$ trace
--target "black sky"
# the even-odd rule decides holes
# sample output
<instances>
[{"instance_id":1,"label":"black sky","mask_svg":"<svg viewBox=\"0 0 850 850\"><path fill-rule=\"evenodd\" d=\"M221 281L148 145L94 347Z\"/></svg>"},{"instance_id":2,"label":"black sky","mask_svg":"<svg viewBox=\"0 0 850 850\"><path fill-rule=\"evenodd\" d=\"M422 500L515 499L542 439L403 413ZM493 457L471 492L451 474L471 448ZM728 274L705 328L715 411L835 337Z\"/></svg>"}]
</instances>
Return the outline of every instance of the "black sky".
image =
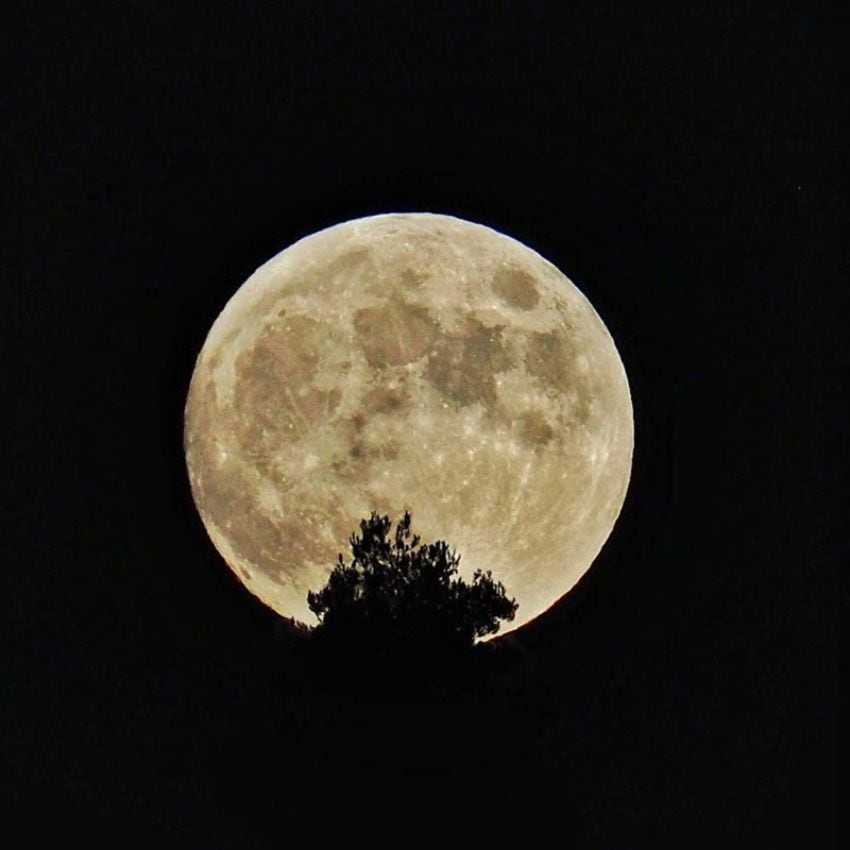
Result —
<instances>
[{"instance_id":1,"label":"black sky","mask_svg":"<svg viewBox=\"0 0 850 850\"><path fill-rule=\"evenodd\" d=\"M0 283L3 434L2 795L34 844L46 827L93 840L112 831L130 846L265 847L306 835L437 832L527 839L547 834L575 847L711 846L734 837L750 847L832 846L835 796L837 565L846 553L838 430L839 356L845 313L834 300L837 179L830 168L837 132L837 25L809 4L725 3L651 11L642 4L462 2L359 4L291 2L175 9L147 3L5 5L2 28L13 37L2 59L3 274ZM444 212L489 225L528 244L561 268L588 295L617 342L630 379L636 415L636 454L631 489L614 535L577 592L518 636L516 670L486 693L455 704L390 706L330 697L282 674L274 617L237 584L214 552L192 507L182 457L182 408L195 356L224 301L259 264L303 235L355 216L404 210Z\"/></svg>"}]
</instances>

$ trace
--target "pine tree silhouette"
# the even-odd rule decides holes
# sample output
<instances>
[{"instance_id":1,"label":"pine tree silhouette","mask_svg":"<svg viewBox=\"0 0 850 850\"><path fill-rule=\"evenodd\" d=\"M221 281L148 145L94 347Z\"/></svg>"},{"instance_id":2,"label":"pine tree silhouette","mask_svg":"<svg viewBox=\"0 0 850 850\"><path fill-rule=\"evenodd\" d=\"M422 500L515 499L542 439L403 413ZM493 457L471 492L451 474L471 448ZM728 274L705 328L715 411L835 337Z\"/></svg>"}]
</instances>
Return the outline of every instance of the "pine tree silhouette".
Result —
<instances>
[{"instance_id":1,"label":"pine tree silhouette","mask_svg":"<svg viewBox=\"0 0 850 850\"><path fill-rule=\"evenodd\" d=\"M324 589L308 593L308 605L321 621L315 630L317 638L352 653L368 653L371 659L445 654L470 648L477 639L497 632L502 620L512 621L518 606L514 599L508 597L502 584L494 579L489 571L476 570L470 584L457 575L460 556L443 541L423 544L418 535L411 535L411 515L407 510L391 536L391 519L373 511L369 519L360 520L360 534L352 534L349 540L352 556L346 564L341 553Z\"/></svg>"}]
</instances>

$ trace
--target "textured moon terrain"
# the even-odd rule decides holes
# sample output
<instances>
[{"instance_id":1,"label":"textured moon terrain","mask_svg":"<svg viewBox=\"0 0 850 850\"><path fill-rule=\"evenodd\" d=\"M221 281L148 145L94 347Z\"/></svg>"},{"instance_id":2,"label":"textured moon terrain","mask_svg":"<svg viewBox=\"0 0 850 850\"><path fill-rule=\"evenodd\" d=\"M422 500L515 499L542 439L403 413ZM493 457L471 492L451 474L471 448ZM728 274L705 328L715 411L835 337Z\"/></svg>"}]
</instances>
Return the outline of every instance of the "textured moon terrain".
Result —
<instances>
[{"instance_id":1,"label":"textured moon terrain","mask_svg":"<svg viewBox=\"0 0 850 850\"><path fill-rule=\"evenodd\" d=\"M468 579L476 569L490 570L520 605L510 628L517 628L546 610L575 584L592 563L611 531L627 492L633 448L633 415L626 373L610 334L588 300L557 268L528 247L489 228L442 214L384 214L339 224L298 241L261 266L235 293L214 323L197 360L186 403L184 445L193 498L214 545L244 586L281 615L314 624L305 594L322 588L340 552L348 560L348 537L373 509L396 520L406 508L413 516L413 530L426 542L444 540L461 555L460 574Z\"/></svg>"}]
</instances>

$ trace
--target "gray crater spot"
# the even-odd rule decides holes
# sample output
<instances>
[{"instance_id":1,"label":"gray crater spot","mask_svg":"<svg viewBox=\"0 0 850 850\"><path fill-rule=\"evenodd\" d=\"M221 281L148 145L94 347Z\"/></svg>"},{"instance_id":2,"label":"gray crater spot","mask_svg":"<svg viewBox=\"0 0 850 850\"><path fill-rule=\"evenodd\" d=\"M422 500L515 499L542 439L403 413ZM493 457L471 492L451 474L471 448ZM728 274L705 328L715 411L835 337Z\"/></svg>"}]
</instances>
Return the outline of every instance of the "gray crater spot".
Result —
<instances>
[{"instance_id":1,"label":"gray crater spot","mask_svg":"<svg viewBox=\"0 0 850 850\"><path fill-rule=\"evenodd\" d=\"M555 431L541 411L532 410L521 414L516 421L515 425L518 436L523 445L534 450L539 450L548 444L555 436Z\"/></svg>"},{"instance_id":2,"label":"gray crater spot","mask_svg":"<svg viewBox=\"0 0 850 850\"><path fill-rule=\"evenodd\" d=\"M449 403L455 406L465 406L481 401L489 411L497 404L495 373L510 368L511 362L502 340L500 329L488 328L475 319L468 318L464 332L460 336L447 335L440 339L432 351L425 372L425 377Z\"/></svg>"},{"instance_id":3,"label":"gray crater spot","mask_svg":"<svg viewBox=\"0 0 850 850\"><path fill-rule=\"evenodd\" d=\"M364 308L357 311L354 317L354 326L359 343L370 365L376 368L384 368L413 362L426 353L438 335L439 327L429 316L426 309L409 304L398 298L391 298L384 306Z\"/></svg>"},{"instance_id":4,"label":"gray crater spot","mask_svg":"<svg viewBox=\"0 0 850 850\"><path fill-rule=\"evenodd\" d=\"M499 268L494 277L492 287L495 294L507 305L520 310L527 311L535 307L540 299L534 280L531 275L521 269L511 266Z\"/></svg>"}]
</instances>

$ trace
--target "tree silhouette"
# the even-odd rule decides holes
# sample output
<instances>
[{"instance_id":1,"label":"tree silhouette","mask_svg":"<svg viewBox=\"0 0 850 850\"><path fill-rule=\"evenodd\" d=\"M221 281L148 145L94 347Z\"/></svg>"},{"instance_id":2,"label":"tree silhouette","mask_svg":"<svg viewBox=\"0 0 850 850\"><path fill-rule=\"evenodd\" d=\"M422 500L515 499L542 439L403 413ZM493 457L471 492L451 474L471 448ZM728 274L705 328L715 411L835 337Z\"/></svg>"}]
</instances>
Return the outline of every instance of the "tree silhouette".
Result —
<instances>
[{"instance_id":1,"label":"tree silhouette","mask_svg":"<svg viewBox=\"0 0 850 850\"><path fill-rule=\"evenodd\" d=\"M374 510L369 519L360 520L360 535L352 534L349 541L352 554L351 562L346 564L341 553L324 589L308 593L308 605L320 620L315 634L353 652L369 651L369 658L408 657L415 655L435 655L471 648L476 639L498 632L501 620L512 620L518 606L514 599L507 597L503 585L492 578L491 573L477 570L470 584L456 575L460 558L444 541L422 545L419 535L411 535L411 514L406 511L391 537L389 516L379 516Z\"/></svg>"}]
</instances>

